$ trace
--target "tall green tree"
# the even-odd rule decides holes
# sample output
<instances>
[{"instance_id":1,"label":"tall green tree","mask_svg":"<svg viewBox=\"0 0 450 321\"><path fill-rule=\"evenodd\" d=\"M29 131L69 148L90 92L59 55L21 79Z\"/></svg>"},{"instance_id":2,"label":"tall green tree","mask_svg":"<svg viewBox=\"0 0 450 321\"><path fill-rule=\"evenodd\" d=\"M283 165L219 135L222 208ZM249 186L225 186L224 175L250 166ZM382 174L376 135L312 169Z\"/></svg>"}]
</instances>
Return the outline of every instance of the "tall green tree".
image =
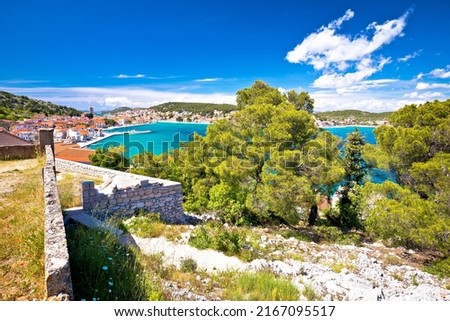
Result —
<instances>
[{"instance_id":1,"label":"tall green tree","mask_svg":"<svg viewBox=\"0 0 450 321\"><path fill-rule=\"evenodd\" d=\"M291 90L284 94L287 100L287 101L294 105L297 110L304 110L311 114L313 113L314 107L314 101L307 92L301 92L299 93L294 90Z\"/></svg>"},{"instance_id":2,"label":"tall green tree","mask_svg":"<svg viewBox=\"0 0 450 321\"><path fill-rule=\"evenodd\" d=\"M123 146L119 146L115 147L111 147L96 150L95 154L88 156L94 166L96 166L108 168L121 171L124 171L128 169L130 164L129 159L125 157L125 150Z\"/></svg>"},{"instance_id":3,"label":"tall green tree","mask_svg":"<svg viewBox=\"0 0 450 321\"><path fill-rule=\"evenodd\" d=\"M363 157L363 149L365 142L359 131L357 129L348 135L344 147L344 157L343 157L345 172L344 179L344 183L339 192L339 197L338 210L334 212L330 212L328 216L329 220L334 224L346 228L361 227L359 219L358 206L355 194L358 186L363 184L367 173L366 163Z\"/></svg>"}]
</instances>

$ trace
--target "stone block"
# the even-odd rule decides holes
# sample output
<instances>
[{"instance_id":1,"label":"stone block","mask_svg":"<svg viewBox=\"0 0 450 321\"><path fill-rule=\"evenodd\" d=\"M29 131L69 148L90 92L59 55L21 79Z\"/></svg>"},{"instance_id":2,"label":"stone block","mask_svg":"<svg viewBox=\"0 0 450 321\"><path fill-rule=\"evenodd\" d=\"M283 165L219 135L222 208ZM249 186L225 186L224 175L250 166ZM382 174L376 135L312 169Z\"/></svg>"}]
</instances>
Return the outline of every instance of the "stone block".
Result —
<instances>
[{"instance_id":1,"label":"stone block","mask_svg":"<svg viewBox=\"0 0 450 321\"><path fill-rule=\"evenodd\" d=\"M84 181L80 184L82 184L82 190L89 190L94 188L94 182L92 181Z\"/></svg>"}]
</instances>

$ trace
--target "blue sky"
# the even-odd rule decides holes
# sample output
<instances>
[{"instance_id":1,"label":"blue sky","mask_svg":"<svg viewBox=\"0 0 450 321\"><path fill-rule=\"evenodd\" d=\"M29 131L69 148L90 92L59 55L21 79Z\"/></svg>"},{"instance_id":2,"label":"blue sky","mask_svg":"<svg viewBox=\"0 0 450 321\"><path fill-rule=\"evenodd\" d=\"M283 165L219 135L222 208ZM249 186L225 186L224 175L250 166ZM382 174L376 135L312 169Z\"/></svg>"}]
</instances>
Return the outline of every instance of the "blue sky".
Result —
<instances>
[{"instance_id":1,"label":"blue sky","mask_svg":"<svg viewBox=\"0 0 450 321\"><path fill-rule=\"evenodd\" d=\"M2 16L0 20L0 89L86 110L92 104L98 111L120 106L145 107L169 101L234 102L236 91L249 86L258 78L283 91L292 89L309 92L315 100L316 110L333 110L351 108L372 111L394 110L408 103L419 103L429 100L450 98L450 36L448 24L450 20L450 1L437 0L418 1L304 0L251 1L237 0L218 1L208 0L175 1L113 0L105 1L1 0Z\"/></svg>"}]
</instances>

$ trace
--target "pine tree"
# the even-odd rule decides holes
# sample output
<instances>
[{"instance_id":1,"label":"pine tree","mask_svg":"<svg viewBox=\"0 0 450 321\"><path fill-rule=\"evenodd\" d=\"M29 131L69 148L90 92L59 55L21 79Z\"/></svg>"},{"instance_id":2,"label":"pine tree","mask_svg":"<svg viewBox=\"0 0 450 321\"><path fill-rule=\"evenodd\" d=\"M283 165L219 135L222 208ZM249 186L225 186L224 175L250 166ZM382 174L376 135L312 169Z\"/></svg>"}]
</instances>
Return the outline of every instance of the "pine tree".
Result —
<instances>
[{"instance_id":1,"label":"pine tree","mask_svg":"<svg viewBox=\"0 0 450 321\"><path fill-rule=\"evenodd\" d=\"M345 172L344 183L340 192L340 198L338 207L339 211L331 214L328 217L331 222L336 225L347 228L360 227L360 223L358 217L357 205L350 195L354 190L355 187L363 184L367 171L366 163L362 155L363 147L366 143L357 128L354 132L348 134L344 148L344 160Z\"/></svg>"}]
</instances>

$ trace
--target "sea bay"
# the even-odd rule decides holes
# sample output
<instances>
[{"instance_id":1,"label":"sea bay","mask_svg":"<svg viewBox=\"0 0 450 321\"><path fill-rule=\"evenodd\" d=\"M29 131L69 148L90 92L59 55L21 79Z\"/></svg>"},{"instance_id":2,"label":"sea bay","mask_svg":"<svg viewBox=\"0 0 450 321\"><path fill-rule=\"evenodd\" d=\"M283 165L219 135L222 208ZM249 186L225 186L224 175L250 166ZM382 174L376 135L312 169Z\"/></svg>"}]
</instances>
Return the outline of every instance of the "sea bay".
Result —
<instances>
[{"instance_id":1,"label":"sea bay","mask_svg":"<svg viewBox=\"0 0 450 321\"><path fill-rule=\"evenodd\" d=\"M106 134L114 134L102 140L87 146L89 149L106 148L113 146L124 145L127 150L127 155L131 157L136 155L141 152L148 151L156 155L160 154L179 147L179 142L187 142L194 133L204 136L209 124L203 123L169 122L160 121L155 123L126 126L106 130ZM332 133L344 141L349 132L350 133L358 129L364 138L368 143L375 144L376 140L373 131L375 127L365 126L337 126L335 127L325 127L324 129ZM129 133L128 137L123 133Z\"/></svg>"}]
</instances>

